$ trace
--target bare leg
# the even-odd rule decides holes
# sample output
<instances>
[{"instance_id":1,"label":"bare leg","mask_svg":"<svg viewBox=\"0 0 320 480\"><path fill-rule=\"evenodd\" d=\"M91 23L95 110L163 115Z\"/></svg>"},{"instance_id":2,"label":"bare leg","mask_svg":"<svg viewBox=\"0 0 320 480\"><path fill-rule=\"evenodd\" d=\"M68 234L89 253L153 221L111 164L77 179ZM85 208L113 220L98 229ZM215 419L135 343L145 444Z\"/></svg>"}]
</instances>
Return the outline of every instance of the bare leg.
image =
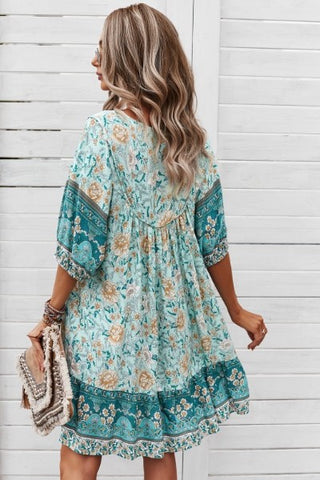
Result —
<instances>
[{"instance_id":1,"label":"bare leg","mask_svg":"<svg viewBox=\"0 0 320 480\"><path fill-rule=\"evenodd\" d=\"M164 454L164 457L160 459L148 457L143 457L144 476L144 480L177 480L177 476L176 461L174 452L168 452Z\"/></svg>"},{"instance_id":2,"label":"bare leg","mask_svg":"<svg viewBox=\"0 0 320 480\"><path fill-rule=\"evenodd\" d=\"M71 449L65 445L61 445L60 456L60 480L95 480L100 466L102 457L98 455L82 455L75 452Z\"/></svg>"}]
</instances>

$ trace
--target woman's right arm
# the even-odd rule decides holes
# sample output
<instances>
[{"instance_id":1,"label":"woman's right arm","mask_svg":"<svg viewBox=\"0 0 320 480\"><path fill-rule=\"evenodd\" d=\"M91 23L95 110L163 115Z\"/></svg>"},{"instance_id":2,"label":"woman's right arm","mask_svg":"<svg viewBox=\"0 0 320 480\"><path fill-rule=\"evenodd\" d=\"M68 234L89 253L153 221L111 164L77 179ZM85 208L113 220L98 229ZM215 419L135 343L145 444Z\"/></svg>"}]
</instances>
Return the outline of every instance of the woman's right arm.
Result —
<instances>
[{"instance_id":1,"label":"woman's right arm","mask_svg":"<svg viewBox=\"0 0 320 480\"><path fill-rule=\"evenodd\" d=\"M228 310L230 316L233 322L239 326L243 327L247 332L252 341L247 347L252 350L261 343L267 331L263 318L259 315L246 310L241 306L237 298L235 291L229 253L228 232L225 218L223 193L218 166L212 148L208 143L209 150L212 153L211 160L202 159L204 163L202 172L204 176L197 193L195 205L195 231L204 262L217 289Z\"/></svg>"},{"instance_id":2,"label":"woman's right arm","mask_svg":"<svg viewBox=\"0 0 320 480\"><path fill-rule=\"evenodd\" d=\"M222 260L208 267L209 273L223 301L226 306L232 321L239 326L245 329L252 341L246 348L254 350L255 347L261 343L268 331L264 323L262 316L244 309L240 304L237 298L235 291L229 253L227 253ZM262 333L263 328L265 333Z\"/></svg>"}]
</instances>

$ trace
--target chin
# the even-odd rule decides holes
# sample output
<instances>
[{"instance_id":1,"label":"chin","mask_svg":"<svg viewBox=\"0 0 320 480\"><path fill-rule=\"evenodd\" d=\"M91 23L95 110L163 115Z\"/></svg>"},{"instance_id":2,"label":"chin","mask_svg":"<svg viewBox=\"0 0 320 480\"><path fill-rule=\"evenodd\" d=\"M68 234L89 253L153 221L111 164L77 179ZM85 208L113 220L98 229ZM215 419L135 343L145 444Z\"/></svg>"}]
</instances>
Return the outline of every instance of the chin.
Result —
<instances>
[{"instance_id":1,"label":"chin","mask_svg":"<svg viewBox=\"0 0 320 480\"><path fill-rule=\"evenodd\" d=\"M106 85L102 80L100 83L100 88L103 90L108 90L107 86Z\"/></svg>"}]
</instances>

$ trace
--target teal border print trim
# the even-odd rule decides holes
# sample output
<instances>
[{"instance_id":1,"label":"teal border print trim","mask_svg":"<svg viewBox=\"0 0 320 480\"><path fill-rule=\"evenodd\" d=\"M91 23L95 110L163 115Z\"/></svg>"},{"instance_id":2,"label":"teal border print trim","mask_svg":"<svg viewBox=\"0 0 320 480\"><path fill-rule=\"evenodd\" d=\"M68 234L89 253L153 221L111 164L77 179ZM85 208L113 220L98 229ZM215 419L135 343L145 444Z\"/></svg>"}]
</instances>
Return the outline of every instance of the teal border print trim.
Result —
<instances>
[{"instance_id":1,"label":"teal border print trim","mask_svg":"<svg viewBox=\"0 0 320 480\"><path fill-rule=\"evenodd\" d=\"M65 186L58 220L57 233L57 247L55 255L58 262L73 276L81 280L91 275L95 272L102 262L105 254L105 246L107 239L107 224L108 216L80 187L75 181L68 179Z\"/></svg>"},{"instance_id":2,"label":"teal border print trim","mask_svg":"<svg viewBox=\"0 0 320 480\"><path fill-rule=\"evenodd\" d=\"M249 412L249 390L246 376L240 360L236 357L228 361L223 361L211 366L204 367L190 379L186 387L178 390L159 391L156 395L139 392L132 392L105 390L85 383L71 375L76 413L71 420L63 426L59 440L77 452L84 454L100 455L114 453L131 460L141 455L161 458L166 451L176 451L198 445L205 435L219 431L219 424L227 420L232 412L243 415Z\"/></svg>"}]
</instances>

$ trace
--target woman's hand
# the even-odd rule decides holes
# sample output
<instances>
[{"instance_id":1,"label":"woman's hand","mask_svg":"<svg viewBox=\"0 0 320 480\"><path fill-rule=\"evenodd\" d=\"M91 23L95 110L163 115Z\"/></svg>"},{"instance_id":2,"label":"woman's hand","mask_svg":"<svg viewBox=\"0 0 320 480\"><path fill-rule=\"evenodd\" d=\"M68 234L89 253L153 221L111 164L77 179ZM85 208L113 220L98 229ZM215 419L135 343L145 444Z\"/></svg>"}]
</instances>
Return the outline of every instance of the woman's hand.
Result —
<instances>
[{"instance_id":1,"label":"woman's hand","mask_svg":"<svg viewBox=\"0 0 320 480\"><path fill-rule=\"evenodd\" d=\"M44 371L44 356L40 340L42 336L44 328L48 325L42 320L26 335L30 338L32 344L32 348L34 348L34 353L40 369L42 371Z\"/></svg>"},{"instance_id":2,"label":"woman's hand","mask_svg":"<svg viewBox=\"0 0 320 480\"><path fill-rule=\"evenodd\" d=\"M233 322L239 326L244 328L247 332L252 341L247 348L252 350L263 341L268 330L265 325L264 320L262 316L246 310L241 306L240 309L235 313L230 313L231 318Z\"/></svg>"}]
</instances>

